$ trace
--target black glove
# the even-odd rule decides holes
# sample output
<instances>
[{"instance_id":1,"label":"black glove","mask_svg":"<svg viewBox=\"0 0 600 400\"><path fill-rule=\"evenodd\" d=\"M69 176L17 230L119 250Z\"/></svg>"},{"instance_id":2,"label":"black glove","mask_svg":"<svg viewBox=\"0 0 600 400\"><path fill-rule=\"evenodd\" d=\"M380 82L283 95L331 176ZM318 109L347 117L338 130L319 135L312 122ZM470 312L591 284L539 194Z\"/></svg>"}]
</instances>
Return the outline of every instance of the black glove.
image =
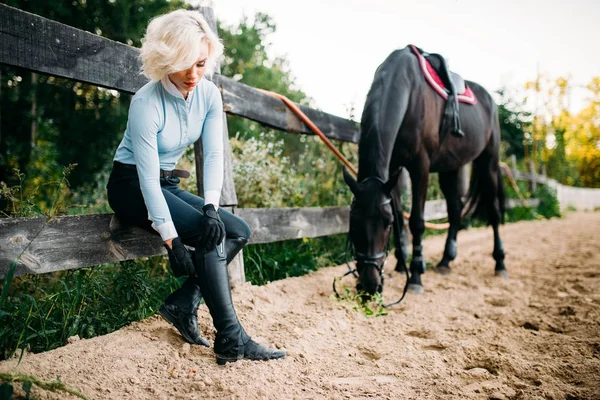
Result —
<instances>
[{"instance_id":1,"label":"black glove","mask_svg":"<svg viewBox=\"0 0 600 400\"><path fill-rule=\"evenodd\" d=\"M201 232L200 237L199 246L208 251L213 249L216 245L221 243L225 236L225 227L213 205L211 204L207 204L202 209L204 213L202 220Z\"/></svg>"},{"instance_id":2,"label":"black glove","mask_svg":"<svg viewBox=\"0 0 600 400\"><path fill-rule=\"evenodd\" d=\"M192 255L182 242L180 237L177 237L172 240L172 248L165 244L165 248L167 249L170 265L172 272L175 277L186 276L192 276L195 274L195 270Z\"/></svg>"}]
</instances>

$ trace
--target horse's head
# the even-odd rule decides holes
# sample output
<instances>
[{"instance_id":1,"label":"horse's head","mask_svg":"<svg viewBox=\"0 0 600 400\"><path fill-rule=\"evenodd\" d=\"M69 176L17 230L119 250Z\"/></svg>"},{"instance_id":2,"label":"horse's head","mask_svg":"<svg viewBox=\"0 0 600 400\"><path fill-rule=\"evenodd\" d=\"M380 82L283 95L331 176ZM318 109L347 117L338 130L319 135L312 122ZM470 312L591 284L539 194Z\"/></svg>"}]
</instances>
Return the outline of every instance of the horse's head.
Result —
<instances>
[{"instance_id":1,"label":"horse's head","mask_svg":"<svg viewBox=\"0 0 600 400\"><path fill-rule=\"evenodd\" d=\"M394 219L394 212L392 203L391 192L396 180L392 179L387 183L376 177L367 178L358 183L344 168L344 178L354 195L354 199L351 206L349 231L351 241L354 247L359 277L357 286L357 290L365 292L372 295L383 290L383 268L392 226Z\"/></svg>"}]
</instances>

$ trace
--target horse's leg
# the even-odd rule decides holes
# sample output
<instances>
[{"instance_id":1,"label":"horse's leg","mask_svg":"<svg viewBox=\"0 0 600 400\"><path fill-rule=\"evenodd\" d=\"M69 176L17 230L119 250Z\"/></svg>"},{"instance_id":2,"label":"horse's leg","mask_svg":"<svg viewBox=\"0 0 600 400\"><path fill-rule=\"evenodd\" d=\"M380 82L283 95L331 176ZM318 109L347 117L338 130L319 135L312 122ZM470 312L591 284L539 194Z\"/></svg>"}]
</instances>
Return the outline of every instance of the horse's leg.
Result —
<instances>
[{"instance_id":1,"label":"horse's leg","mask_svg":"<svg viewBox=\"0 0 600 400\"><path fill-rule=\"evenodd\" d=\"M498 201L493 201L493 211L489 214L493 214L489 220L493 228L494 236L494 244L493 257L496 261L495 268L495 275L506 279L509 277L504 262L505 255L502 241L499 232L499 224L504 221L504 205L505 197L502 176L497 162L496 162L490 166L489 173L492 185L495 189L495 194Z\"/></svg>"},{"instance_id":2,"label":"horse's leg","mask_svg":"<svg viewBox=\"0 0 600 400\"><path fill-rule=\"evenodd\" d=\"M492 226L494 234L494 247L492 255L496 262L495 267L495 275L508 279L508 273L504 264L504 253L503 244L499 232L499 224L503 221L504 205L505 197L501 173L499 169L497 152L493 152L491 156L484 153L473 162L473 173L478 175L478 184L476 190L479 194L479 201L483 203L482 208L487 216L488 224Z\"/></svg>"},{"instance_id":3,"label":"horse's leg","mask_svg":"<svg viewBox=\"0 0 600 400\"><path fill-rule=\"evenodd\" d=\"M397 260L395 271L403 273L407 270L406 261L408 260L409 254L407 233L405 229L405 220L403 216L402 199L402 188L403 190L402 174L401 174L396 185L391 193L396 207L395 221L393 225L394 235L395 256Z\"/></svg>"},{"instance_id":4,"label":"horse's leg","mask_svg":"<svg viewBox=\"0 0 600 400\"><path fill-rule=\"evenodd\" d=\"M444 276L450 273L450 262L456 258L457 252L457 234L459 230L462 205L461 203L459 189L459 170L444 172L439 173L439 179L440 187L446 199L449 224L448 234L442 259L437 266L437 271Z\"/></svg>"},{"instance_id":5,"label":"horse's leg","mask_svg":"<svg viewBox=\"0 0 600 400\"><path fill-rule=\"evenodd\" d=\"M409 170L412 183L412 203L411 214L409 224L412 235L413 248L412 257L410 265L410 274L408 290L417 294L422 294L424 290L421 280L421 276L425 271L426 265L423 257L422 248L422 237L425 229L424 212L424 208L429 176L429 161L427 157L421 156L416 161Z\"/></svg>"},{"instance_id":6,"label":"horse's leg","mask_svg":"<svg viewBox=\"0 0 600 400\"><path fill-rule=\"evenodd\" d=\"M508 272L504 264L504 253L503 244L499 234L499 228L498 224L493 225L494 237L494 244L493 257L496 261L495 270L495 275L502 277L506 279L509 277Z\"/></svg>"}]
</instances>

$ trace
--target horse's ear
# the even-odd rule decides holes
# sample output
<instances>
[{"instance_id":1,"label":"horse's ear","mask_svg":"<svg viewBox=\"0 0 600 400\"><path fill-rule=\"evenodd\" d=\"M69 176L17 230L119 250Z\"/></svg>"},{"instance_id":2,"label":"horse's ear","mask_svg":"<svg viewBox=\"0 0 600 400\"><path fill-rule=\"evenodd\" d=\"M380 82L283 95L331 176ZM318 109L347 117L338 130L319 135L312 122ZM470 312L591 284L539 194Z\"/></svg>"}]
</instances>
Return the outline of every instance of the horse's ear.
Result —
<instances>
[{"instance_id":1,"label":"horse's ear","mask_svg":"<svg viewBox=\"0 0 600 400\"><path fill-rule=\"evenodd\" d=\"M391 192L398 182L398 179L401 173L402 169L400 168L399 170L392 175L388 181L384 184L383 189L385 193L390 194Z\"/></svg>"},{"instance_id":2,"label":"horse's ear","mask_svg":"<svg viewBox=\"0 0 600 400\"><path fill-rule=\"evenodd\" d=\"M358 190L358 186L357 182L351 175L347 170L345 167L342 167L343 176L346 183L350 188L353 193L356 194Z\"/></svg>"}]
</instances>

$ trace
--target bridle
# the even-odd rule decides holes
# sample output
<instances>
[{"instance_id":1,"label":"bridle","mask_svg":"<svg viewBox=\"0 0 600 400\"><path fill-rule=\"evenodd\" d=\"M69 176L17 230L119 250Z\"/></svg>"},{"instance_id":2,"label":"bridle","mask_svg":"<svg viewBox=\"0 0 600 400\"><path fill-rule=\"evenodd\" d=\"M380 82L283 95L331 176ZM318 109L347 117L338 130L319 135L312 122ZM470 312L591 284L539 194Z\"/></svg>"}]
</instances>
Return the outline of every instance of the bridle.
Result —
<instances>
[{"instance_id":1,"label":"bridle","mask_svg":"<svg viewBox=\"0 0 600 400\"><path fill-rule=\"evenodd\" d=\"M384 269L389 251L391 235L389 237L384 251L377 253L373 255L355 251L350 236L350 232L348 232L346 243L346 263L348 270L341 278L334 278L333 283L333 289L337 298L341 297L338 293L336 287L336 280L343 278L350 274L358 278L357 269L352 269L349 264L349 255L352 254L352 258L358 262L375 267L378 272L380 277L381 287L383 288L385 278ZM392 195L381 203L380 206L392 203L392 209L394 217L394 222L397 233L401 230L400 221L401 216ZM384 309L400 303L406 295L409 283L409 276L408 269L405 268L406 277L406 281L402 296L395 302L383 305ZM380 177L369 177L361 181L376 180L382 184L386 184ZM376 261L384 257L381 265Z\"/></svg>"}]
</instances>

